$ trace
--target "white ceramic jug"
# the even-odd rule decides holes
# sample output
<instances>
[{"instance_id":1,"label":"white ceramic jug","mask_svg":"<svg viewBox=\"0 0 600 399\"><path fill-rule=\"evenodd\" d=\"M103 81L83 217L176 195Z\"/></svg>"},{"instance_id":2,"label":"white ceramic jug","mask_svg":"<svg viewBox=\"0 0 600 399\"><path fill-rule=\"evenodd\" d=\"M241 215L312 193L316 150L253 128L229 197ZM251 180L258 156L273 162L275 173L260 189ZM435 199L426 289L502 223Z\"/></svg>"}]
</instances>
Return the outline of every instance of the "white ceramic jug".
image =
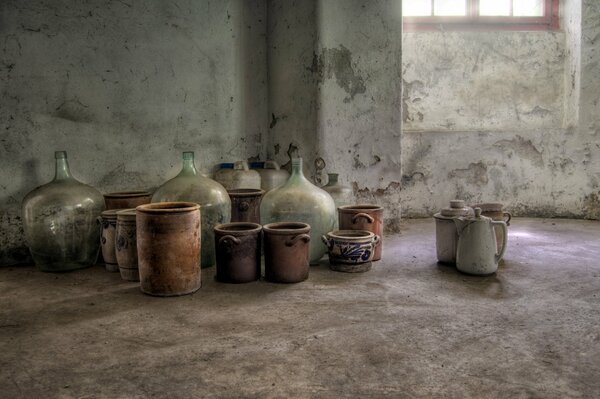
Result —
<instances>
[{"instance_id":1,"label":"white ceramic jug","mask_svg":"<svg viewBox=\"0 0 600 399\"><path fill-rule=\"evenodd\" d=\"M456 258L456 263L457 269L464 273L476 275L489 275L495 273L498 268L498 263L505 253L507 240L507 227L505 222L501 221L494 221L490 218L481 216L481 208L474 208L475 213L474 217L461 217L454 219L459 237ZM503 235L503 244L498 254L496 252L496 238L494 230L495 226L501 226Z\"/></svg>"}]
</instances>

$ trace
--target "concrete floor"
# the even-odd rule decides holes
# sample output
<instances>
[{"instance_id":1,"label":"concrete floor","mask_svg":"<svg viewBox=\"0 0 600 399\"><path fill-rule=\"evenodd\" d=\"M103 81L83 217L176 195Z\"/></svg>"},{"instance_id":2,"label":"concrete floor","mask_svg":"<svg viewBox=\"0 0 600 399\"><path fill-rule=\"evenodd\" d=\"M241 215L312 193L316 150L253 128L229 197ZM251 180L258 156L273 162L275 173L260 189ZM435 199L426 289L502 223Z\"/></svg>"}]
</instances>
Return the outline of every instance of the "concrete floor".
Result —
<instances>
[{"instance_id":1,"label":"concrete floor","mask_svg":"<svg viewBox=\"0 0 600 399\"><path fill-rule=\"evenodd\" d=\"M98 267L67 274L46 274L29 267L0 269L0 398L203 397L330 397L585 398L600 397L600 222L564 220L517 219L512 223L505 263L495 276L480 278L459 274L454 268L436 264L433 220L406 221L401 234L386 237L384 257L369 273L355 275L330 272L325 264L311 268L309 281L294 285L278 285L262 281L243 285L227 285L213 281L214 270L204 270L203 287L197 294L175 298L155 298L141 294L135 283L128 283Z\"/></svg>"}]
</instances>

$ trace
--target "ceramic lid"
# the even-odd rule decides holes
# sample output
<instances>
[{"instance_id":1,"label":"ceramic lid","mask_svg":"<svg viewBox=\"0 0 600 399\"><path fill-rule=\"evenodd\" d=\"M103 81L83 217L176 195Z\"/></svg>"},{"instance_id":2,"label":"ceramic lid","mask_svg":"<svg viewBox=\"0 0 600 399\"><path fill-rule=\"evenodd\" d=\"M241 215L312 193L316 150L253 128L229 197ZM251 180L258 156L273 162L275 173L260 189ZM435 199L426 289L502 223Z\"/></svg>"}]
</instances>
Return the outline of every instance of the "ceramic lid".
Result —
<instances>
[{"instance_id":1,"label":"ceramic lid","mask_svg":"<svg viewBox=\"0 0 600 399\"><path fill-rule=\"evenodd\" d=\"M465 206L465 200L455 200L450 201L450 208L444 208L438 213L433 217L450 217L448 218L463 216L467 216L470 212L470 208Z\"/></svg>"}]
</instances>

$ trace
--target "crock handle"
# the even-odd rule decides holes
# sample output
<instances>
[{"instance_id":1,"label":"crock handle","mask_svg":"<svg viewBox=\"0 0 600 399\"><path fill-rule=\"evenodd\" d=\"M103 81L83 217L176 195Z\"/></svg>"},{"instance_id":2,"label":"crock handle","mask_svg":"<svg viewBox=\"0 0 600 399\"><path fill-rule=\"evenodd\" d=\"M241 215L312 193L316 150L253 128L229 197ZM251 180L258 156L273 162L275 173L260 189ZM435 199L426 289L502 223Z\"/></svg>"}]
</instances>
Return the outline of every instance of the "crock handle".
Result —
<instances>
[{"instance_id":1,"label":"crock handle","mask_svg":"<svg viewBox=\"0 0 600 399\"><path fill-rule=\"evenodd\" d=\"M237 238L231 235L225 235L220 238L218 243L220 247L221 246L225 244L228 244L229 246L238 245L240 244L240 240Z\"/></svg>"},{"instance_id":2,"label":"crock handle","mask_svg":"<svg viewBox=\"0 0 600 399\"><path fill-rule=\"evenodd\" d=\"M310 241L310 235L308 234L300 234L288 239L285 243L285 245L289 247L289 246L293 246L297 241L301 240L307 243Z\"/></svg>"},{"instance_id":3,"label":"crock handle","mask_svg":"<svg viewBox=\"0 0 600 399\"><path fill-rule=\"evenodd\" d=\"M328 249L331 249L333 245L332 240L329 239L326 235L322 235L321 238L322 242L325 244Z\"/></svg>"},{"instance_id":4,"label":"crock handle","mask_svg":"<svg viewBox=\"0 0 600 399\"><path fill-rule=\"evenodd\" d=\"M375 235L373 239L373 248L374 248L381 244L381 237L379 235Z\"/></svg>"},{"instance_id":5,"label":"crock handle","mask_svg":"<svg viewBox=\"0 0 600 399\"><path fill-rule=\"evenodd\" d=\"M354 224L357 222L358 218L363 218L367 220L369 224L374 222L374 218L371 216L365 213L358 213L352 217L352 223Z\"/></svg>"}]
</instances>

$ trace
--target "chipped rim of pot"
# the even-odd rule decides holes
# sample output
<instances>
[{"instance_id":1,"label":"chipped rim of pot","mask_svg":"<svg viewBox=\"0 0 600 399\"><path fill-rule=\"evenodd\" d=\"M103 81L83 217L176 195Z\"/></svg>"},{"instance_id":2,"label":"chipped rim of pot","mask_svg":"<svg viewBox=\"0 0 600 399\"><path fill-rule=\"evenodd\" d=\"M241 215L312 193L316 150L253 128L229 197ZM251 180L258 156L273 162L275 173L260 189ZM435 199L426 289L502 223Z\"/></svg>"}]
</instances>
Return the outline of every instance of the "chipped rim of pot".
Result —
<instances>
[{"instance_id":1,"label":"chipped rim of pot","mask_svg":"<svg viewBox=\"0 0 600 399\"><path fill-rule=\"evenodd\" d=\"M195 211L200 209L200 205L196 203L190 202L159 202L157 203L153 203L141 205L135 208L136 212L140 212L152 214L160 214L181 213L186 212Z\"/></svg>"}]
</instances>

